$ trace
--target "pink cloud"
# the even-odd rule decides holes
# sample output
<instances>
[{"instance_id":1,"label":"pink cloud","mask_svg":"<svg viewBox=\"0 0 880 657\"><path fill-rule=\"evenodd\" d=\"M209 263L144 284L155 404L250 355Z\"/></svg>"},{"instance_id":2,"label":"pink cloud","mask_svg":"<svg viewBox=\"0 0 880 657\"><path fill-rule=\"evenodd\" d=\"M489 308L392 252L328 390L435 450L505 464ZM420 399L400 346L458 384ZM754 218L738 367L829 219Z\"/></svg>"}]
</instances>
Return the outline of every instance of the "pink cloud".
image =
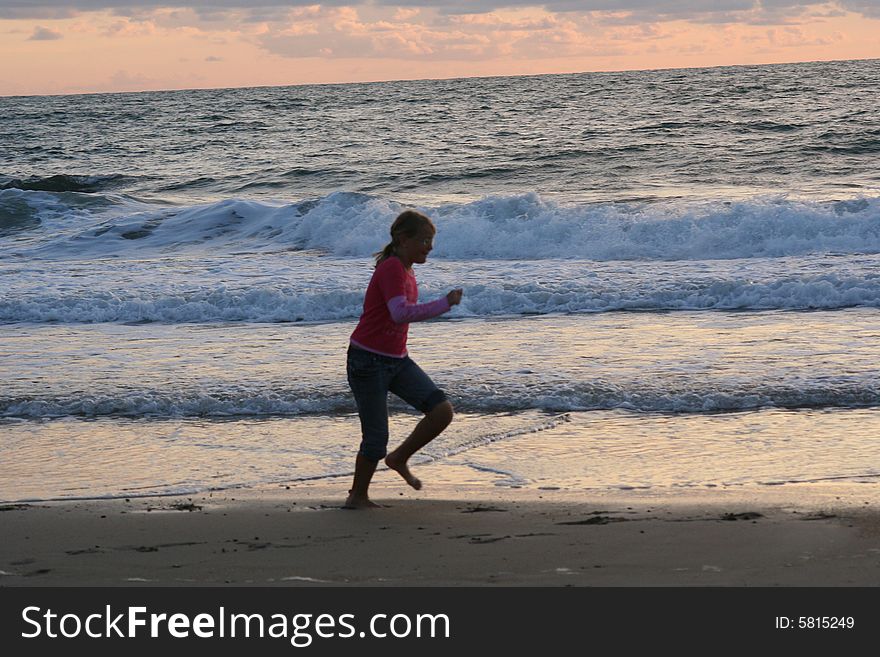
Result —
<instances>
[{"instance_id":1,"label":"pink cloud","mask_svg":"<svg viewBox=\"0 0 880 657\"><path fill-rule=\"evenodd\" d=\"M28 40L33 41L45 41L62 39L64 35L60 32L43 26L37 26Z\"/></svg>"}]
</instances>

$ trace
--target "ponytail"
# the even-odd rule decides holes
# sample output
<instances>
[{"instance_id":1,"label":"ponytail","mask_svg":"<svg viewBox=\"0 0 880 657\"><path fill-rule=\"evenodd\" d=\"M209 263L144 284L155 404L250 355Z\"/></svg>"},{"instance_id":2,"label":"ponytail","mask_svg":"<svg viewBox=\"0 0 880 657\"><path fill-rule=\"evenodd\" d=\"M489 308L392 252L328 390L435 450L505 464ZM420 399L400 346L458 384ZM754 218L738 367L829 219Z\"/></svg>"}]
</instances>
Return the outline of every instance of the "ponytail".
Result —
<instances>
[{"instance_id":1,"label":"ponytail","mask_svg":"<svg viewBox=\"0 0 880 657\"><path fill-rule=\"evenodd\" d=\"M373 254L376 261L374 266L377 266L390 257L394 254L395 244L393 240L387 244L382 250L378 252Z\"/></svg>"},{"instance_id":2,"label":"ponytail","mask_svg":"<svg viewBox=\"0 0 880 657\"><path fill-rule=\"evenodd\" d=\"M380 251L373 254L376 260L375 266L377 266L393 255L395 255L395 250L398 245L400 240L405 237L410 238L416 236L422 228L426 228L430 231L432 235L437 231L430 219L422 213L412 210L405 210L399 214L393 223L390 229L391 241Z\"/></svg>"}]
</instances>

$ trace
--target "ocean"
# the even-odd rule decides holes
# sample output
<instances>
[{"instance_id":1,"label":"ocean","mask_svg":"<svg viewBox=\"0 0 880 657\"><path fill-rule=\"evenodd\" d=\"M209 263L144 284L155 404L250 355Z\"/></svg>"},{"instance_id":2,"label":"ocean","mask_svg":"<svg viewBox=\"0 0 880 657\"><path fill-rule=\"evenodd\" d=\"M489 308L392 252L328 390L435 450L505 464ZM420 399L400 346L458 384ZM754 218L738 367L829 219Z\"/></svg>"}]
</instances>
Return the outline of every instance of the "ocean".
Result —
<instances>
[{"instance_id":1,"label":"ocean","mask_svg":"<svg viewBox=\"0 0 880 657\"><path fill-rule=\"evenodd\" d=\"M880 59L762 66L0 99L0 502L159 495L336 478L343 498L359 438L358 420L345 376L345 352L372 269L371 254L386 244L390 222L409 206L431 215L438 229L434 252L416 271L423 300L462 286L463 302L443 318L410 326L410 353L447 392L458 412L452 426L413 461L430 462L443 483L525 488L666 490L834 481L875 483L880 475L880 167ZM392 443L403 438L418 416L392 398Z\"/></svg>"}]
</instances>

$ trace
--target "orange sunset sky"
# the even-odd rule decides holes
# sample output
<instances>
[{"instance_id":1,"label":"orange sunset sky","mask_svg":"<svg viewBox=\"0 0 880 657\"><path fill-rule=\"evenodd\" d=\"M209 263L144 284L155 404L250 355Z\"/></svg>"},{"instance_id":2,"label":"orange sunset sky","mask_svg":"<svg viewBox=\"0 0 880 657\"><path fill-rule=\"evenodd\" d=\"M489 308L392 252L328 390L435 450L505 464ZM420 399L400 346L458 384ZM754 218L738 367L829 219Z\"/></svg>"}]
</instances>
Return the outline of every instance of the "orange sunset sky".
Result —
<instances>
[{"instance_id":1,"label":"orange sunset sky","mask_svg":"<svg viewBox=\"0 0 880 657\"><path fill-rule=\"evenodd\" d=\"M338 0L316 4L298 0L71 0L0 0L0 57L5 64L0 75L0 95L19 95L249 86L706 66L868 58L880 58L880 0L839 0L828 2L785 0L590 0L541 3L525 0Z\"/></svg>"}]
</instances>

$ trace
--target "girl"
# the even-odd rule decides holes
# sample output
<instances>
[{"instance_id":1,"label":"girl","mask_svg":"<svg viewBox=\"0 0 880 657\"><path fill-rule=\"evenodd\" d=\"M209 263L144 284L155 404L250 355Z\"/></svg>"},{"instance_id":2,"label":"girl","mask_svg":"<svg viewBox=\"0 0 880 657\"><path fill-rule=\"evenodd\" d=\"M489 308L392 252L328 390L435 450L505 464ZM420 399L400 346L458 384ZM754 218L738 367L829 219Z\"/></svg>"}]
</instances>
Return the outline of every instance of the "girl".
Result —
<instances>
[{"instance_id":1,"label":"girl","mask_svg":"<svg viewBox=\"0 0 880 657\"><path fill-rule=\"evenodd\" d=\"M442 432L452 420L453 409L446 396L407 354L406 343L409 322L429 319L444 313L461 301L462 289L451 290L446 296L429 303L418 304L418 291L412 264L424 264L432 248L436 229L427 216L408 209L397 217L390 228L391 242L376 257L376 266L365 295L363 310L358 326L351 335L347 361L347 378L356 400L362 431L362 439L356 459L354 481L344 508L363 508L378 507L368 498L368 487L379 461L384 457L386 466L400 474L407 483L418 491L422 483L408 470L407 461L414 453ZM387 394L389 390L425 414L407 439L396 449L386 455L388 436Z\"/></svg>"}]
</instances>

